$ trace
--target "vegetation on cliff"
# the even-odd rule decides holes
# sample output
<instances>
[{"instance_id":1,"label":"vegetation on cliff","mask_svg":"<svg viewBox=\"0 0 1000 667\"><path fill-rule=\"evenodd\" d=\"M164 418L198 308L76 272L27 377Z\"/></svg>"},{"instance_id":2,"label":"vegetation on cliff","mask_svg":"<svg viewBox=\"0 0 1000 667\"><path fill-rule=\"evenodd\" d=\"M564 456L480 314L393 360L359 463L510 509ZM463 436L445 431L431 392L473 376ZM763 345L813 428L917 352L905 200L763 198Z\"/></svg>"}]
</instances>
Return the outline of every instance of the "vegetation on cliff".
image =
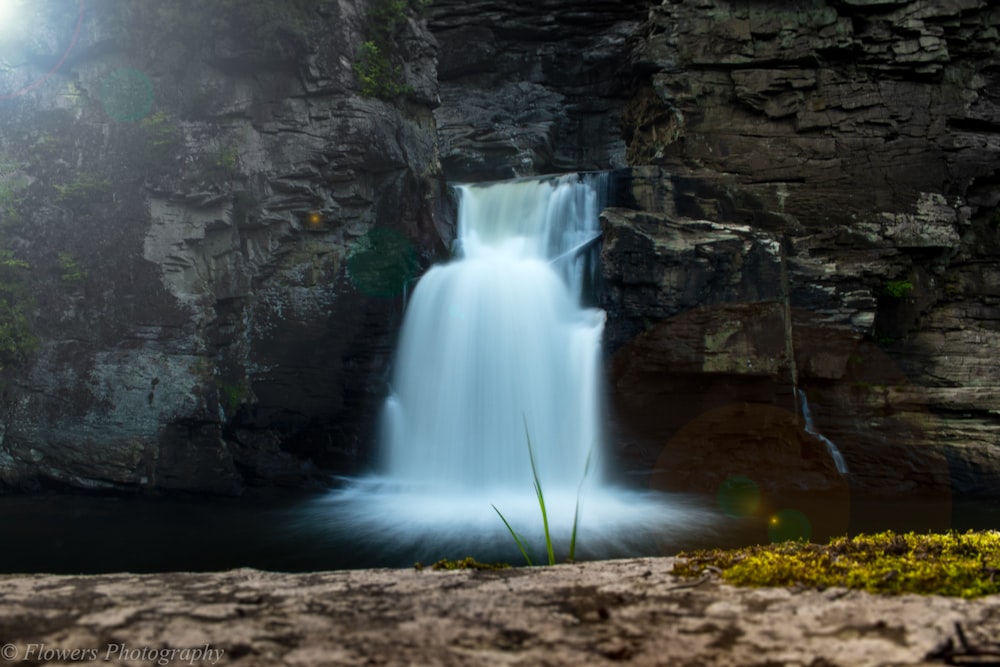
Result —
<instances>
[{"instance_id":1,"label":"vegetation on cliff","mask_svg":"<svg viewBox=\"0 0 1000 667\"><path fill-rule=\"evenodd\" d=\"M29 315L34 304L29 288L27 277L29 266L26 262L15 257L10 250L0 250L0 371L21 365L38 346L38 338L32 331Z\"/></svg>"},{"instance_id":2,"label":"vegetation on cliff","mask_svg":"<svg viewBox=\"0 0 1000 667\"><path fill-rule=\"evenodd\" d=\"M368 18L368 39L361 44L357 52L354 69L361 85L361 93L365 96L389 100L410 92L411 88L403 79L403 71L398 61L395 45L395 39L406 19L408 11L420 12L431 4L432 0L378 0L370 12Z\"/></svg>"}]
</instances>

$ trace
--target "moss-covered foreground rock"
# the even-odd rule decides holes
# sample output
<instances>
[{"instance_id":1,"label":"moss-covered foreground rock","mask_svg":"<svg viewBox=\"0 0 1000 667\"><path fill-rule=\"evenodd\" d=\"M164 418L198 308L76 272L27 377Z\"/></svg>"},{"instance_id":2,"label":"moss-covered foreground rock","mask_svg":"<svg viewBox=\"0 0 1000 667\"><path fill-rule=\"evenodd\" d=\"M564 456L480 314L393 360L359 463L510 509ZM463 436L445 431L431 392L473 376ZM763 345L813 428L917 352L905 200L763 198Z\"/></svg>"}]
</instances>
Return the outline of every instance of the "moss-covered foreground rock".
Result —
<instances>
[{"instance_id":1,"label":"moss-covered foreground rock","mask_svg":"<svg viewBox=\"0 0 1000 667\"><path fill-rule=\"evenodd\" d=\"M759 586L786 586L799 585L823 588L841 586L876 593L908 593L935 594L971 598L1000 593L1000 532L994 531L934 534L898 533L889 532L838 538L825 545L796 541L732 550L705 550L681 555L682 559L675 566L672 573L683 576L698 576L710 570L721 571L721 579L736 585Z\"/></svg>"}]
</instances>

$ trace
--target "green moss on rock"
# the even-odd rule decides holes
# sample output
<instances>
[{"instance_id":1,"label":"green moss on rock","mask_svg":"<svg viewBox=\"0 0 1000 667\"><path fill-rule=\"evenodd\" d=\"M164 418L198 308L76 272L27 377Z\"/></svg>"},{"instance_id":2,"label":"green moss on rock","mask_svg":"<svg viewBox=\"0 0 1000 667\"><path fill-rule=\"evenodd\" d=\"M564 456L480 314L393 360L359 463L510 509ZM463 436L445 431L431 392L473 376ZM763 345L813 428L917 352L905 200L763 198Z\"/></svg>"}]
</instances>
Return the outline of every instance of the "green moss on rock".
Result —
<instances>
[{"instance_id":1,"label":"green moss on rock","mask_svg":"<svg viewBox=\"0 0 1000 667\"><path fill-rule=\"evenodd\" d=\"M887 532L838 538L825 545L796 541L732 550L705 550L679 554L681 560L674 566L673 574L687 577L699 576L710 569L718 569L722 579L731 584L743 586L789 586L798 585L822 588L840 586L876 593L899 594L905 593L934 594L971 598L1000 593L1000 531L931 534Z\"/></svg>"},{"instance_id":2,"label":"green moss on rock","mask_svg":"<svg viewBox=\"0 0 1000 667\"><path fill-rule=\"evenodd\" d=\"M453 560L443 559L436 562L429 567L434 570L467 570L467 569L492 571L497 570L509 569L511 566L506 563L483 563L470 556L460 560ZM423 570L425 566L419 562L415 564L415 569L419 570Z\"/></svg>"}]
</instances>

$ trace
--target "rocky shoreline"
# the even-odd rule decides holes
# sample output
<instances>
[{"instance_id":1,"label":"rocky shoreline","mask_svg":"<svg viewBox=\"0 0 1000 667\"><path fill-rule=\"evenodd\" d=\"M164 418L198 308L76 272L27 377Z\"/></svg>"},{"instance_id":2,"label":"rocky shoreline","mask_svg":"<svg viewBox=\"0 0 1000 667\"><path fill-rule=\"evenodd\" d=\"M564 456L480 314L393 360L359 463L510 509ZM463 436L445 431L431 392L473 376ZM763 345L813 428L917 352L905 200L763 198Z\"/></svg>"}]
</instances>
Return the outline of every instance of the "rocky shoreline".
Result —
<instances>
[{"instance_id":1,"label":"rocky shoreline","mask_svg":"<svg viewBox=\"0 0 1000 667\"><path fill-rule=\"evenodd\" d=\"M363 570L292 574L243 569L216 573L113 574L92 576L12 575L0 577L0 664L154 664L323 665L612 665L734 666L795 665L816 667L913 666L963 664L997 655L996 637L1000 635L1000 596L969 600L931 596L879 596L843 589L734 588L711 577L691 581L671 575L675 558L646 558L493 571Z\"/></svg>"}]
</instances>

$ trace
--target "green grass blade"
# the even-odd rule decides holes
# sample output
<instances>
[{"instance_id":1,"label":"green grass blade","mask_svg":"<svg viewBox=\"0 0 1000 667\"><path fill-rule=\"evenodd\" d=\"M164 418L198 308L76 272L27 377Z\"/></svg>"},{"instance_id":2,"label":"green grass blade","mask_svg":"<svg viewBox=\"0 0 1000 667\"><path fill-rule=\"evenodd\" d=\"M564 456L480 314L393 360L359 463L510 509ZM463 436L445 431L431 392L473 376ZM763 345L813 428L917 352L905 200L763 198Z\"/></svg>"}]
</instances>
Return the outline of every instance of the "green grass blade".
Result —
<instances>
[{"instance_id":1,"label":"green grass blade","mask_svg":"<svg viewBox=\"0 0 1000 667\"><path fill-rule=\"evenodd\" d=\"M548 561L548 565L555 565L555 560L554 551L549 526L543 494L540 486L536 481L535 486L542 517Z\"/></svg>"},{"instance_id":2,"label":"green grass blade","mask_svg":"<svg viewBox=\"0 0 1000 667\"><path fill-rule=\"evenodd\" d=\"M523 416L529 455L534 481L534 486L542 517L548 561L549 565L555 565L555 557L551 538L544 497L533 452L532 444L526 418Z\"/></svg>"},{"instance_id":3,"label":"green grass blade","mask_svg":"<svg viewBox=\"0 0 1000 667\"><path fill-rule=\"evenodd\" d=\"M575 561L575 549L580 509L580 501L584 484L589 473L594 448L593 443L586 459L584 472L579 486L577 495L569 549L568 559L571 563Z\"/></svg>"},{"instance_id":4,"label":"green grass blade","mask_svg":"<svg viewBox=\"0 0 1000 667\"><path fill-rule=\"evenodd\" d=\"M524 543L520 537L512 527L501 512L495 505L491 505L501 519L513 538L526 561L529 566L533 566L533 563L528 553Z\"/></svg>"}]
</instances>

